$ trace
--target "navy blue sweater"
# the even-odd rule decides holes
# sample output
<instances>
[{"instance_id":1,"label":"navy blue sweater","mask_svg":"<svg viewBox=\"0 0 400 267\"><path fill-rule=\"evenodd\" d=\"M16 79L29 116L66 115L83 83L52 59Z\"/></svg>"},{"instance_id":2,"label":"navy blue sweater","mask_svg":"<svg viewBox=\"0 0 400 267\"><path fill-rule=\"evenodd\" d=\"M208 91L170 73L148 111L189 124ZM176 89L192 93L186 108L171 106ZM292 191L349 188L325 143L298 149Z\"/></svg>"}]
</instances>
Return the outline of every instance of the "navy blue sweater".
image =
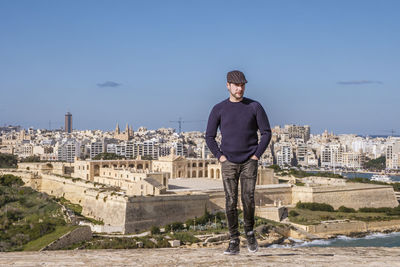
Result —
<instances>
[{"instance_id":1,"label":"navy blue sweater","mask_svg":"<svg viewBox=\"0 0 400 267\"><path fill-rule=\"evenodd\" d=\"M206 142L210 150L218 160L223 154L229 161L235 163L242 163L246 161L254 154L259 159L266 149L271 139L271 131L268 118L261 104L256 101L244 97L242 101L238 102L231 102L229 98L215 105L210 113L206 133ZM222 135L221 146L219 147L215 139L217 132L219 126ZM261 137L258 143L257 131L260 130Z\"/></svg>"}]
</instances>

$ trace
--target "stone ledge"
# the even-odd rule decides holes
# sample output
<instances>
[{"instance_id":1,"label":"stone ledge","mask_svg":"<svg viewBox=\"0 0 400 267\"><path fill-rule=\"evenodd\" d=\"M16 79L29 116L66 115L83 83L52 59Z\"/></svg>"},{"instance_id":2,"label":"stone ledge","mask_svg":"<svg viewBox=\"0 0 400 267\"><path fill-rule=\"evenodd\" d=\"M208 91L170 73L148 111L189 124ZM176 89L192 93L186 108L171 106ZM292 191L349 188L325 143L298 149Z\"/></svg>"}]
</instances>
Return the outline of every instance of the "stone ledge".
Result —
<instances>
[{"instance_id":1,"label":"stone ledge","mask_svg":"<svg viewBox=\"0 0 400 267\"><path fill-rule=\"evenodd\" d=\"M376 266L400 266L398 258L400 254L400 248L368 247L369 248L357 247L323 248L315 247L309 248L261 248L260 251L254 254L248 252L243 248L240 255L232 256L222 255L223 249L219 248L183 249L184 248L170 249L141 249L119 250L85 250L63 251L23 252L16 252L0 253L0 266L104 266L104 264L111 266L281 266Z\"/></svg>"}]
</instances>

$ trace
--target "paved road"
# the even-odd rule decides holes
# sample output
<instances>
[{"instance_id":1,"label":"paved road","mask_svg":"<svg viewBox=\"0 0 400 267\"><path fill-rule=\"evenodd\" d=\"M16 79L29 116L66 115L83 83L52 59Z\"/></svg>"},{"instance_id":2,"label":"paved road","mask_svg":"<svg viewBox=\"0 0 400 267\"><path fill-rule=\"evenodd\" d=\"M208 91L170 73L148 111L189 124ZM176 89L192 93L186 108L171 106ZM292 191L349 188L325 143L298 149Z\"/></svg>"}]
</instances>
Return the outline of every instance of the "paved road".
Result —
<instances>
[{"instance_id":1,"label":"paved road","mask_svg":"<svg viewBox=\"0 0 400 267\"><path fill-rule=\"evenodd\" d=\"M246 251L242 251L240 255L234 256L228 256L222 255L220 248L210 248L188 249L179 248L161 249L104 250L47 251L41 252L22 252L0 253L0 266L105 266L219 266L296 266L377 266L381 267L386 266L400 266L400 248L317 248L292 248L288 249L282 248L271 249L267 248L263 248L257 253L251 254Z\"/></svg>"}]
</instances>

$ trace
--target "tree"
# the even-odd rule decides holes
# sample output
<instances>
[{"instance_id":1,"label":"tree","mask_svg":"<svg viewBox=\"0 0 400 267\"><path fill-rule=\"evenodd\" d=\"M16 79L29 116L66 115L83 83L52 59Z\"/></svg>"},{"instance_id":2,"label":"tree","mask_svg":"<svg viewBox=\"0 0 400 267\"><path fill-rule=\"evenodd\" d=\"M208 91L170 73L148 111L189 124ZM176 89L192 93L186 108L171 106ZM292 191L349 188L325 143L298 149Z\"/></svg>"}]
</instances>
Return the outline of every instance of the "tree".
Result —
<instances>
[{"instance_id":1,"label":"tree","mask_svg":"<svg viewBox=\"0 0 400 267\"><path fill-rule=\"evenodd\" d=\"M20 162L41 162L40 157L35 155L33 156L31 156L24 158L21 159Z\"/></svg>"},{"instance_id":2,"label":"tree","mask_svg":"<svg viewBox=\"0 0 400 267\"><path fill-rule=\"evenodd\" d=\"M124 159L125 157L118 155L114 153L101 153L97 155L92 159L97 160L113 160Z\"/></svg>"},{"instance_id":3,"label":"tree","mask_svg":"<svg viewBox=\"0 0 400 267\"><path fill-rule=\"evenodd\" d=\"M267 168L270 168L274 170L276 172L281 171L281 167L280 169L279 165L275 164L271 165Z\"/></svg>"},{"instance_id":4,"label":"tree","mask_svg":"<svg viewBox=\"0 0 400 267\"><path fill-rule=\"evenodd\" d=\"M382 156L376 159L372 159L364 163L364 167L365 169L374 170L384 170L386 167L386 157L384 156Z\"/></svg>"},{"instance_id":5,"label":"tree","mask_svg":"<svg viewBox=\"0 0 400 267\"><path fill-rule=\"evenodd\" d=\"M154 235L160 234L160 231L159 227L155 226L152 226L150 232L151 230L151 234Z\"/></svg>"},{"instance_id":6,"label":"tree","mask_svg":"<svg viewBox=\"0 0 400 267\"><path fill-rule=\"evenodd\" d=\"M10 186L15 185L20 186L24 185L24 183L21 178L10 174L6 174L1 176L0 177L0 185L6 186Z\"/></svg>"},{"instance_id":7,"label":"tree","mask_svg":"<svg viewBox=\"0 0 400 267\"><path fill-rule=\"evenodd\" d=\"M16 167L18 161L16 156L11 154L6 154L0 153L0 168L5 168Z\"/></svg>"},{"instance_id":8,"label":"tree","mask_svg":"<svg viewBox=\"0 0 400 267\"><path fill-rule=\"evenodd\" d=\"M143 160L153 160L153 157L150 155L145 155L140 158Z\"/></svg>"}]
</instances>

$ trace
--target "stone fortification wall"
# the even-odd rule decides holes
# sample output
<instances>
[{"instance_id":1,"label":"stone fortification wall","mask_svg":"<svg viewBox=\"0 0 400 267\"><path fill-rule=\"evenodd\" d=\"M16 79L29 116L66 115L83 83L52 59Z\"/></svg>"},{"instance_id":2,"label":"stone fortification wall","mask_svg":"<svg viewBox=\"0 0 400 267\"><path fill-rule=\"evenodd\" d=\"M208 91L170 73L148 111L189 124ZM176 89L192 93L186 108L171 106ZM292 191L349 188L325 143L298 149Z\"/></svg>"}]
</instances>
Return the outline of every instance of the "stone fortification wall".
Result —
<instances>
[{"instance_id":1,"label":"stone fortification wall","mask_svg":"<svg viewBox=\"0 0 400 267\"><path fill-rule=\"evenodd\" d=\"M39 174L42 178L41 185L38 190L57 197L63 197L69 200L74 203L82 204L85 198L85 192L90 189L99 188L95 186L91 183L78 179L67 178L53 175L49 174Z\"/></svg>"},{"instance_id":2,"label":"stone fortification wall","mask_svg":"<svg viewBox=\"0 0 400 267\"><path fill-rule=\"evenodd\" d=\"M0 169L0 175L7 174L9 174L17 176L21 178L25 184L25 185L30 187L38 191L40 191L38 189L41 185L41 177L36 173L38 172L32 172L20 170L6 169Z\"/></svg>"},{"instance_id":3,"label":"stone fortification wall","mask_svg":"<svg viewBox=\"0 0 400 267\"><path fill-rule=\"evenodd\" d=\"M8 171L3 174L12 174L21 177L26 184L31 187L40 192L43 192L53 196L65 198L73 203L82 205L82 215L104 222L105 229L112 229L116 231L124 232L125 224L126 202L128 201L124 197L110 192L101 192L100 185L94 185L88 181L84 181L80 179L67 178L49 174L38 174L22 171ZM108 228L107 226L112 226Z\"/></svg>"},{"instance_id":4,"label":"stone fortification wall","mask_svg":"<svg viewBox=\"0 0 400 267\"><path fill-rule=\"evenodd\" d=\"M367 227L369 231L373 231L390 230L394 230L399 231L400 227L400 220L392 220L390 221L383 221L367 222Z\"/></svg>"},{"instance_id":5,"label":"stone fortification wall","mask_svg":"<svg viewBox=\"0 0 400 267\"><path fill-rule=\"evenodd\" d=\"M21 162L19 163L18 164L18 170L24 171L30 171L49 172L54 173L60 175L65 175L66 173L70 173L73 168L73 164L72 163L60 162Z\"/></svg>"},{"instance_id":6,"label":"stone fortification wall","mask_svg":"<svg viewBox=\"0 0 400 267\"><path fill-rule=\"evenodd\" d=\"M283 205L288 205L292 204L292 186L285 184L280 185L271 185L257 186L255 193L255 200L256 206L263 206L267 204L271 205L272 204L280 202ZM221 211L225 209L225 196L224 191L216 191L218 192L212 191L214 192L207 192L210 197L210 202L209 206L212 211ZM241 209L241 201L239 196L239 206Z\"/></svg>"},{"instance_id":7,"label":"stone fortification wall","mask_svg":"<svg viewBox=\"0 0 400 267\"><path fill-rule=\"evenodd\" d=\"M342 186L346 185L346 179L331 178L323 177L309 176L311 177L306 177L301 179L301 182L311 184L330 185L337 185Z\"/></svg>"},{"instance_id":8,"label":"stone fortification wall","mask_svg":"<svg viewBox=\"0 0 400 267\"><path fill-rule=\"evenodd\" d=\"M306 226L306 231L310 233L318 235L322 237L324 237L327 235L337 234L346 235L351 234L349 233L363 232L367 231L367 225L365 222L359 221L347 221L345 222L337 222L327 223L315 225L310 225Z\"/></svg>"},{"instance_id":9,"label":"stone fortification wall","mask_svg":"<svg viewBox=\"0 0 400 267\"><path fill-rule=\"evenodd\" d=\"M100 192L96 190L87 190L85 196L82 206L83 207L82 214L86 216L90 217L103 222L105 226L112 226L109 228L117 232L125 232L126 213L127 201L126 197L115 194L108 192Z\"/></svg>"},{"instance_id":10,"label":"stone fortification wall","mask_svg":"<svg viewBox=\"0 0 400 267\"><path fill-rule=\"evenodd\" d=\"M353 183L342 186L327 186L311 187L303 186L293 187L292 195L293 205L299 201L304 202L311 202L326 203L331 205L336 209L343 205L344 206L357 209L364 207L394 207L398 206L398 203L394 193L393 187L384 185L360 184Z\"/></svg>"},{"instance_id":11,"label":"stone fortification wall","mask_svg":"<svg viewBox=\"0 0 400 267\"><path fill-rule=\"evenodd\" d=\"M400 220L384 221L374 221L370 222L358 221L350 221L345 220L341 221L335 221L323 223L315 225L300 225L296 224L297 227L303 229L309 233L314 234L323 238L338 234L343 235L347 235L352 233L356 233L372 231L396 230L397 232L400 228Z\"/></svg>"},{"instance_id":12,"label":"stone fortification wall","mask_svg":"<svg viewBox=\"0 0 400 267\"><path fill-rule=\"evenodd\" d=\"M279 184L279 180L278 178L274 176L274 170L270 168L265 168L259 167L258 170L257 181L257 185L264 185L275 184Z\"/></svg>"},{"instance_id":13,"label":"stone fortification wall","mask_svg":"<svg viewBox=\"0 0 400 267\"><path fill-rule=\"evenodd\" d=\"M130 233L145 229L149 229L153 225L161 226L173 222L184 222L188 219L202 216L206 207L208 206L209 196L205 194L198 194L194 195L167 195L143 197L130 197L127 204L126 211L125 233Z\"/></svg>"},{"instance_id":14,"label":"stone fortification wall","mask_svg":"<svg viewBox=\"0 0 400 267\"><path fill-rule=\"evenodd\" d=\"M90 227L86 226L82 226L84 227L79 227L75 229L64 235L41 250L58 250L76 243L89 240L92 239L92 233Z\"/></svg>"}]
</instances>

